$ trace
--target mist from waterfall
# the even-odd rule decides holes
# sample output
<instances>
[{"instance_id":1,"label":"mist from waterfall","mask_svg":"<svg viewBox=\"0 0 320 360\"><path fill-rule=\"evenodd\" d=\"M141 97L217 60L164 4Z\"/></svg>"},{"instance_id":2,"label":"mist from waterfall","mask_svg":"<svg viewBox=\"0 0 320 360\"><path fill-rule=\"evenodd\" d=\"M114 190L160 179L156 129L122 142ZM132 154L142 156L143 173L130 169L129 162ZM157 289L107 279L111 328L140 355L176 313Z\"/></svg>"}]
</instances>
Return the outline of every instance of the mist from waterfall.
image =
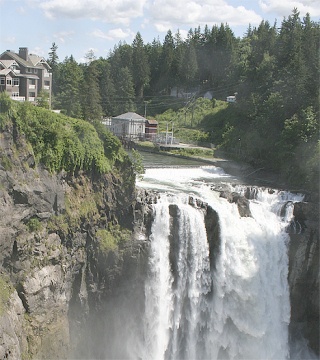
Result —
<instances>
[{"instance_id":1,"label":"mist from waterfall","mask_svg":"<svg viewBox=\"0 0 320 360\"><path fill-rule=\"evenodd\" d=\"M302 200L302 196L283 192L269 191L255 188L250 201L250 210L253 217L240 217L237 206L219 197L218 193L210 188L213 182L228 181L228 176L214 166L194 169L148 169L144 178L138 185L147 188L157 189L161 191L158 202L154 206L154 217L150 239L149 267L145 285L145 309L137 358L148 360L242 359L290 359L288 331L290 316L289 286L287 281L288 271L287 245L289 238L285 230L292 218L293 202ZM218 252L215 256L214 268L210 267L210 256L203 209L188 204L189 195L203 200L218 214L220 235ZM241 193L246 189L238 185L234 186L229 185L231 190Z\"/></svg>"}]
</instances>

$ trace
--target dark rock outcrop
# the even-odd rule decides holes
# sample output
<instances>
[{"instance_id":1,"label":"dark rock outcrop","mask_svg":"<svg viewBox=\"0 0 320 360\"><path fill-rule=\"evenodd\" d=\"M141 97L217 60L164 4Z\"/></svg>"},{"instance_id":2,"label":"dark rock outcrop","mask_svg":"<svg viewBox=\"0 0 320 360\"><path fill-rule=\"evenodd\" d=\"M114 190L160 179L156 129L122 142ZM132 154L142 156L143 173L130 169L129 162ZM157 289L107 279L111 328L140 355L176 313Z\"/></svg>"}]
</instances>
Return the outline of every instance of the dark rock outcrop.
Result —
<instances>
[{"instance_id":1,"label":"dark rock outcrop","mask_svg":"<svg viewBox=\"0 0 320 360\"><path fill-rule=\"evenodd\" d=\"M227 199L230 203L236 203L238 207L239 215L242 217L252 217L251 213L248 199L244 196L236 192L225 191L221 191L220 193L220 197Z\"/></svg>"},{"instance_id":2,"label":"dark rock outcrop","mask_svg":"<svg viewBox=\"0 0 320 360\"><path fill-rule=\"evenodd\" d=\"M319 306L320 302L319 295L319 280L320 276L319 271L319 207L318 203L310 202L303 202L294 204L294 218L295 224L290 227L289 262L289 278L291 309L291 318L290 331L293 338L301 336L305 337L308 341L311 348L319 355Z\"/></svg>"}]
</instances>

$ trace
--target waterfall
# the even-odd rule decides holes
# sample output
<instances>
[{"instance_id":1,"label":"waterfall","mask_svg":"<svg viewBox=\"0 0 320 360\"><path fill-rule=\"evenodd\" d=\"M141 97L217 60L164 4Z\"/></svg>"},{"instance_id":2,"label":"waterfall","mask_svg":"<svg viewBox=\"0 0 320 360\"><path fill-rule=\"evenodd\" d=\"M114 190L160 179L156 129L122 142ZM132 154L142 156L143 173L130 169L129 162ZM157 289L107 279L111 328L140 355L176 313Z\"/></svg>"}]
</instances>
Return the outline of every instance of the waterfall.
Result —
<instances>
[{"instance_id":1,"label":"waterfall","mask_svg":"<svg viewBox=\"0 0 320 360\"><path fill-rule=\"evenodd\" d=\"M204 168L172 171L166 173L165 183L162 178L163 173L158 169L146 174L144 186L157 188L163 191L157 204L154 204L154 219L151 231L150 242L149 268L145 285L145 315L142 321L143 335L140 359L178 360L233 359L289 359L288 327L290 320L290 310L289 291L287 279L288 271L287 246L289 239L285 230L292 217L293 202L302 200L301 196L288 193L255 189L250 204L251 217L240 217L237 205L219 197L211 188L212 181L225 180L225 174L209 167ZM218 252L215 256L214 267L210 266L210 253L205 221L205 210L189 205L188 200L190 194L195 195L205 202L218 214L220 234ZM240 193L244 191L240 185L232 189Z\"/></svg>"},{"instance_id":2,"label":"waterfall","mask_svg":"<svg viewBox=\"0 0 320 360\"><path fill-rule=\"evenodd\" d=\"M209 257L209 250L203 218L203 213L182 202L182 198L164 198L155 207L155 219L152 229L150 259L150 273L146 283L146 310L145 325L146 347L143 359L187 358L194 359L199 357L200 345L203 340L201 333L206 325L203 316L209 314L205 297L211 290L211 279ZM176 208L177 212L175 221L170 220L170 213L173 209L169 203L179 204ZM174 232L175 236L170 239L170 231Z\"/></svg>"}]
</instances>

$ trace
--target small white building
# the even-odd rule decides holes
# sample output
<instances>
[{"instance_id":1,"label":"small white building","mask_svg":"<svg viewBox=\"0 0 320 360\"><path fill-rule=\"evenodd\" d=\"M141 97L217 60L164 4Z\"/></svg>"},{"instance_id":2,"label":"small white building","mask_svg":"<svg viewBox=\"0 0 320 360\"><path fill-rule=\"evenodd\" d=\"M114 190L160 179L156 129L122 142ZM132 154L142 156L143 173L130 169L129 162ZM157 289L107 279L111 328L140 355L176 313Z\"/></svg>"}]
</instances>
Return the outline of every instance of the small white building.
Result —
<instances>
[{"instance_id":1,"label":"small white building","mask_svg":"<svg viewBox=\"0 0 320 360\"><path fill-rule=\"evenodd\" d=\"M231 103L235 103L236 101L236 96L228 96L227 98L227 102Z\"/></svg>"},{"instance_id":2,"label":"small white building","mask_svg":"<svg viewBox=\"0 0 320 360\"><path fill-rule=\"evenodd\" d=\"M119 137L134 139L141 138L139 137L144 137L145 133L145 128L146 118L140 115L133 112L127 112L127 113L111 118L111 121L109 125L107 125L111 132L115 135Z\"/></svg>"}]
</instances>

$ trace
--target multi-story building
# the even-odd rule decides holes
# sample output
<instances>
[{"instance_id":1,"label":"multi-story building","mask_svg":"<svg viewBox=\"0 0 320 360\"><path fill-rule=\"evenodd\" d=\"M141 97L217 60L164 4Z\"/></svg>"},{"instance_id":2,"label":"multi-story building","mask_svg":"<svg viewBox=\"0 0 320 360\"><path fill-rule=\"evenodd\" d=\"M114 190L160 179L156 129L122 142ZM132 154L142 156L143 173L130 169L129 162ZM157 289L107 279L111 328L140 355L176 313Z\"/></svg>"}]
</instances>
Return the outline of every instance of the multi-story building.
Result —
<instances>
[{"instance_id":1,"label":"multi-story building","mask_svg":"<svg viewBox=\"0 0 320 360\"><path fill-rule=\"evenodd\" d=\"M33 54L29 54L27 47L19 47L19 54L11 50L7 50L0 55L0 92L4 91L7 92L12 99L20 101L26 101L35 102L41 91L48 92L49 98L49 104L51 104L52 73L50 72L51 68L47 62L43 57Z\"/></svg>"}]
</instances>

